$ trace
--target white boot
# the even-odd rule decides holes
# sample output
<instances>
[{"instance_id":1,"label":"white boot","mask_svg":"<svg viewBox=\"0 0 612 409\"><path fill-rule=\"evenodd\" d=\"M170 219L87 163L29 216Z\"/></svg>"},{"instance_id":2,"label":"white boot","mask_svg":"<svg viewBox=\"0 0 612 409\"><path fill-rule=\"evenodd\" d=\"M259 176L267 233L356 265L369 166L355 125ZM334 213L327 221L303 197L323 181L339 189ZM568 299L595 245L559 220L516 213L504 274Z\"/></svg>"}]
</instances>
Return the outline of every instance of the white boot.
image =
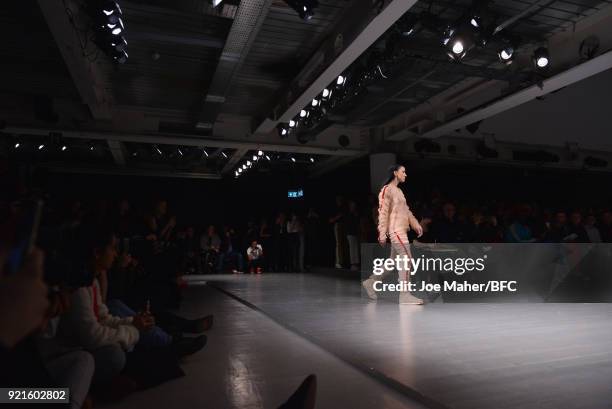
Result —
<instances>
[{"instance_id":1,"label":"white boot","mask_svg":"<svg viewBox=\"0 0 612 409\"><path fill-rule=\"evenodd\" d=\"M399 298L399 304L421 305L424 303L423 300L418 298L414 296L408 291L404 291L400 293Z\"/></svg>"},{"instance_id":2,"label":"white boot","mask_svg":"<svg viewBox=\"0 0 612 409\"><path fill-rule=\"evenodd\" d=\"M372 300L377 300L377 295L375 289L374 291L374 286L375 280L371 277L362 282L362 285L366 292L368 297Z\"/></svg>"}]
</instances>

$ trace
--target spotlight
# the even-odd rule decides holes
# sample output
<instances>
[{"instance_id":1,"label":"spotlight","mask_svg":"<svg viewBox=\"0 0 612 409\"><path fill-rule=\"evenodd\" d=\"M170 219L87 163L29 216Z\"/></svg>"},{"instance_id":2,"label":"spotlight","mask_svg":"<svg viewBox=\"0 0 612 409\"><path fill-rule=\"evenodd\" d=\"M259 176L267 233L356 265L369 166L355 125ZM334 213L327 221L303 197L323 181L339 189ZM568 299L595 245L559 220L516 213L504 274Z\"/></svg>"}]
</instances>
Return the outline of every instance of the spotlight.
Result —
<instances>
[{"instance_id":1,"label":"spotlight","mask_svg":"<svg viewBox=\"0 0 612 409\"><path fill-rule=\"evenodd\" d=\"M253 161L257 161L258 160L258 156L257 155L253 155L252 159Z\"/></svg>"},{"instance_id":2,"label":"spotlight","mask_svg":"<svg viewBox=\"0 0 612 409\"><path fill-rule=\"evenodd\" d=\"M122 19L118 17L116 23L107 23L106 25L110 30L111 34L117 36L123 32L125 28Z\"/></svg>"},{"instance_id":3,"label":"spotlight","mask_svg":"<svg viewBox=\"0 0 612 409\"><path fill-rule=\"evenodd\" d=\"M125 51L127 48L127 41L123 36L119 36L119 38L117 39L112 39L110 42L111 45L116 51L121 52Z\"/></svg>"},{"instance_id":4,"label":"spotlight","mask_svg":"<svg viewBox=\"0 0 612 409\"><path fill-rule=\"evenodd\" d=\"M223 157L227 159L228 158L227 154L223 151L221 153Z\"/></svg>"},{"instance_id":5,"label":"spotlight","mask_svg":"<svg viewBox=\"0 0 612 409\"><path fill-rule=\"evenodd\" d=\"M336 83L337 86L341 86L345 85L346 81L347 81L347 77L343 75L339 75L337 78Z\"/></svg>"},{"instance_id":6,"label":"spotlight","mask_svg":"<svg viewBox=\"0 0 612 409\"><path fill-rule=\"evenodd\" d=\"M474 27L475 28L479 28L480 26L480 18L476 16L473 16L470 20L470 25Z\"/></svg>"},{"instance_id":7,"label":"spotlight","mask_svg":"<svg viewBox=\"0 0 612 409\"><path fill-rule=\"evenodd\" d=\"M38 147L38 150L40 150L44 149L45 145L44 144L40 144Z\"/></svg>"},{"instance_id":8,"label":"spotlight","mask_svg":"<svg viewBox=\"0 0 612 409\"><path fill-rule=\"evenodd\" d=\"M330 89L326 88L322 90L322 97L323 99L327 99L331 97L332 91Z\"/></svg>"},{"instance_id":9,"label":"spotlight","mask_svg":"<svg viewBox=\"0 0 612 409\"><path fill-rule=\"evenodd\" d=\"M453 53L458 55L463 53L464 49L464 48L463 44L461 40L456 40L452 45L452 49Z\"/></svg>"},{"instance_id":10,"label":"spotlight","mask_svg":"<svg viewBox=\"0 0 612 409\"><path fill-rule=\"evenodd\" d=\"M210 2L213 8L217 7L218 6L222 3L223 0L210 0Z\"/></svg>"},{"instance_id":11,"label":"spotlight","mask_svg":"<svg viewBox=\"0 0 612 409\"><path fill-rule=\"evenodd\" d=\"M315 99L312 100L311 105L314 107L318 106L320 102L319 101L319 100L315 98Z\"/></svg>"},{"instance_id":12,"label":"spotlight","mask_svg":"<svg viewBox=\"0 0 612 409\"><path fill-rule=\"evenodd\" d=\"M239 174L243 172L243 168L241 166L239 169L238 167L238 172Z\"/></svg>"},{"instance_id":13,"label":"spotlight","mask_svg":"<svg viewBox=\"0 0 612 409\"><path fill-rule=\"evenodd\" d=\"M239 173L236 169L235 174L235 176L238 177L239 175Z\"/></svg>"},{"instance_id":14,"label":"spotlight","mask_svg":"<svg viewBox=\"0 0 612 409\"><path fill-rule=\"evenodd\" d=\"M61 147L61 151L66 151L67 150L67 146L65 145L64 145Z\"/></svg>"},{"instance_id":15,"label":"spotlight","mask_svg":"<svg viewBox=\"0 0 612 409\"><path fill-rule=\"evenodd\" d=\"M303 109L300 112L299 116L302 118L305 118L309 116L309 112L307 110Z\"/></svg>"},{"instance_id":16,"label":"spotlight","mask_svg":"<svg viewBox=\"0 0 612 409\"><path fill-rule=\"evenodd\" d=\"M120 64L122 64L126 63L128 58L129 58L128 54L125 50L114 54L113 57L114 61L115 61Z\"/></svg>"},{"instance_id":17,"label":"spotlight","mask_svg":"<svg viewBox=\"0 0 612 409\"><path fill-rule=\"evenodd\" d=\"M474 46L474 42L472 36L468 33L463 33L457 32L452 29L449 32L455 33L449 37L445 37L443 41L448 49L447 55L453 60L458 61L464 58L469 50Z\"/></svg>"},{"instance_id":18,"label":"spotlight","mask_svg":"<svg viewBox=\"0 0 612 409\"><path fill-rule=\"evenodd\" d=\"M14 148L16 149L20 147L20 143L18 141L16 144L15 142Z\"/></svg>"},{"instance_id":19,"label":"spotlight","mask_svg":"<svg viewBox=\"0 0 612 409\"><path fill-rule=\"evenodd\" d=\"M181 147L177 148L177 152L178 152L180 156L183 156L183 153L181 149L179 148Z\"/></svg>"},{"instance_id":20,"label":"spotlight","mask_svg":"<svg viewBox=\"0 0 612 409\"><path fill-rule=\"evenodd\" d=\"M163 154L161 150L160 150L158 146L155 146L155 149L160 156L163 156Z\"/></svg>"},{"instance_id":21,"label":"spotlight","mask_svg":"<svg viewBox=\"0 0 612 409\"><path fill-rule=\"evenodd\" d=\"M312 157L309 158L309 159L311 163L314 163L315 161L316 160Z\"/></svg>"},{"instance_id":22,"label":"spotlight","mask_svg":"<svg viewBox=\"0 0 612 409\"><path fill-rule=\"evenodd\" d=\"M120 7L117 2L113 1L104 1L102 7L102 11L105 16L109 16L118 14L122 14L121 8Z\"/></svg>"},{"instance_id":23,"label":"spotlight","mask_svg":"<svg viewBox=\"0 0 612 409\"><path fill-rule=\"evenodd\" d=\"M262 150L258 150L257 155L259 156L263 156L263 154L264 154Z\"/></svg>"},{"instance_id":24,"label":"spotlight","mask_svg":"<svg viewBox=\"0 0 612 409\"><path fill-rule=\"evenodd\" d=\"M93 143L90 143L89 145L89 149L90 151L94 151L95 149L95 147Z\"/></svg>"},{"instance_id":25,"label":"spotlight","mask_svg":"<svg viewBox=\"0 0 612 409\"><path fill-rule=\"evenodd\" d=\"M295 163L296 161L297 160L293 157L289 158L291 159L291 161Z\"/></svg>"},{"instance_id":26,"label":"spotlight","mask_svg":"<svg viewBox=\"0 0 612 409\"><path fill-rule=\"evenodd\" d=\"M205 148L201 149L203 150L203 155L207 157L209 157L209 155Z\"/></svg>"},{"instance_id":27,"label":"spotlight","mask_svg":"<svg viewBox=\"0 0 612 409\"><path fill-rule=\"evenodd\" d=\"M245 170L246 170L247 166L246 164L243 164L242 169Z\"/></svg>"},{"instance_id":28,"label":"spotlight","mask_svg":"<svg viewBox=\"0 0 612 409\"><path fill-rule=\"evenodd\" d=\"M249 167L253 164L248 160L247 159L246 165Z\"/></svg>"},{"instance_id":29,"label":"spotlight","mask_svg":"<svg viewBox=\"0 0 612 409\"><path fill-rule=\"evenodd\" d=\"M270 156L266 155L265 154L265 158L269 161L271 161L271 160Z\"/></svg>"},{"instance_id":30,"label":"spotlight","mask_svg":"<svg viewBox=\"0 0 612 409\"><path fill-rule=\"evenodd\" d=\"M295 127L297 123L295 122L297 121L291 120L289 122L289 127L291 128Z\"/></svg>"},{"instance_id":31,"label":"spotlight","mask_svg":"<svg viewBox=\"0 0 612 409\"><path fill-rule=\"evenodd\" d=\"M549 64L549 56L547 48L543 47L540 47L534 51L533 57L533 61L536 67L536 68L541 69L546 68Z\"/></svg>"},{"instance_id":32,"label":"spotlight","mask_svg":"<svg viewBox=\"0 0 612 409\"><path fill-rule=\"evenodd\" d=\"M514 55L514 51L513 47L509 46L506 46L498 51L498 56L501 62L507 64L511 63Z\"/></svg>"},{"instance_id":33,"label":"spotlight","mask_svg":"<svg viewBox=\"0 0 612 409\"><path fill-rule=\"evenodd\" d=\"M277 130L280 137L283 138L287 137L289 131L286 125L279 123L277 126Z\"/></svg>"}]
</instances>

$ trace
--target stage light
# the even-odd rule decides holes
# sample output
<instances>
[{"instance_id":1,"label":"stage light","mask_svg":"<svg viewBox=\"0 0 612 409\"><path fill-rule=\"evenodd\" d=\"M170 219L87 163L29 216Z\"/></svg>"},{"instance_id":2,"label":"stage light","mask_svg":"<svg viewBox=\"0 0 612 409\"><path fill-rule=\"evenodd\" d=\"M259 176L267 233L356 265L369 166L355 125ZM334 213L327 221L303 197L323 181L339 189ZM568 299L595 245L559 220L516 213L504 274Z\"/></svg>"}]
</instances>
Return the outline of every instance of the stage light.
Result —
<instances>
[{"instance_id":1,"label":"stage light","mask_svg":"<svg viewBox=\"0 0 612 409\"><path fill-rule=\"evenodd\" d=\"M548 50L544 47L540 47L534 51L533 57L533 61L536 67L540 69L546 68L549 64L549 57Z\"/></svg>"},{"instance_id":2,"label":"stage light","mask_svg":"<svg viewBox=\"0 0 612 409\"><path fill-rule=\"evenodd\" d=\"M155 146L155 149L160 156L163 156L163 154L161 150L160 151L159 147Z\"/></svg>"},{"instance_id":3,"label":"stage light","mask_svg":"<svg viewBox=\"0 0 612 409\"><path fill-rule=\"evenodd\" d=\"M475 28L479 28L480 26L480 18L476 16L473 16L470 21L471 26L473 26Z\"/></svg>"},{"instance_id":4,"label":"stage light","mask_svg":"<svg viewBox=\"0 0 612 409\"><path fill-rule=\"evenodd\" d=\"M264 154L264 152L262 150L258 150L257 155L259 156L263 156Z\"/></svg>"},{"instance_id":5,"label":"stage light","mask_svg":"<svg viewBox=\"0 0 612 409\"><path fill-rule=\"evenodd\" d=\"M119 52L114 55L113 54L113 58L117 63L122 64L123 64L128 61L126 60L129 58L128 54L125 50L120 52Z\"/></svg>"},{"instance_id":6,"label":"stage light","mask_svg":"<svg viewBox=\"0 0 612 409\"><path fill-rule=\"evenodd\" d=\"M330 97L332 92L330 89L326 88L322 90L322 98L326 99Z\"/></svg>"},{"instance_id":7,"label":"stage light","mask_svg":"<svg viewBox=\"0 0 612 409\"><path fill-rule=\"evenodd\" d=\"M295 163L296 161L297 160L293 157L289 158L291 159L291 161Z\"/></svg>"},{"instance_id":8,"label":"stage light","mask_svg":"<svg viewBox=\"0 0 612 409\"><path fill-rule=\"evenodd\" d=\"M112 39L110 43L112 47L114 47L115 50L119 52L125 51L127 48L127 41L123 36L119 36L118 39Z\"/></svg>"},{"instance_id":9,"label":"stage light","mask_svg":"<svg viewBox=\"0 0 612 409\"><path fill-rule=\"evenodd\" d=\"M136 152L135 150L132 154L133 157L136 157L138 154L137 150Z\"/></svg>"},{"instance_id":10,"label":"stage light","mask_svg":"<svg viewBox=\"0 0 612 409\"><path fill-rule=\"evenodd\" d=\"M67 146L65 145L64 145L61 147L61 151L66 151L67 150Z\"/></svg>"},{"instance_id":11,"label":"stage light","mask_svg":"<svg viewBox=\"0 0 612 409\"><path fill-rule=\"evenodd\" d=\"M297 121L291 120L289 122L289 127L291 128L295 127L297 123L295 122Z\"/></svg>"},{"instance_id":12,"label":"stage light","mask_svg":"<svg viewBox=\"0 0 612 409\"><path fill-rule=\"evenodd\" d=\"M308 117L309 113L307 110L303 109L300 112L299 116L302 118L304 118Z\"/></svg>"},{"instance_id":13,"label":"stage light","mask_svg":"<svg viewBox=\"0 0 612 409\"><path fill-rule=\"evenodd\" d=\"M38 147L38 150L40 150L44 149L45 145L44 144L40 144Z\"/></svg>"},{"instance_id":14,"label":"stage light","mask_svg":"<svg viewBox=\"0 0 612 409\"><path fill-rule=\"evenodd\" d=\"M125 28L123 22L121 18L118 18L116 23L109 23L105 25L110 29L111 29L111 33L114 35L118 35L122 33L123 32Z\"/></svg>"},{"instance_id":15,"label":"stage light","mask_svg":"<svg viewBox=\"0 0 612 409\"><path fill-rule=\"evenodd\" d=\"M217 7L218 6L222 3L223 0L210 0L210 2L213 8Z\"/></svg>"},{"instance_id":16,"label":"stage light","mask_svg":"<svg viewBox=\"0 0 612 409\"><path fill-rule=\"evenodd\" d=\"M94 151L95 149L95 147L93 143L90 143L89 145L89 149L90 151Z\"/></svg>"},{"instance_id":17,"label":"stage light","mask_svg":"<svg viewBox=\"0 0 612 409\"><path fill-rule=\"evenodd\" d=\"M341 86L345 85L346 81L347 81L347 77L343 75L339 75L337 78L336 83L336 85Z\"/></svg>"},{"instance_id":18,"label":"stage light","mask_svg":"<svg viewBox=\"0 0 612 409\"><path fill-rule=\"evenodd\" d=\"M14 146L16 150L18 148L20 147L20 143L17 142L17 144L16 142Z\"/></svg>"},{"instance_id":19,"label":"stage light","mask_svg":"<svg viewBox=\"0 0 612 409\"><path fill-rule=\"evenodd\" d=\"M236 169L235 173L235 177L238 177L239 175L239 173Z\"/></svg>"},{"instance_id":20,"label":"stage light","mask_svg":"<svg viewBox=\"0 0 612 409\"><path fill-rule=\"evenodd\" d=\"M319 100L315 98L315 99L312 100L311 105L314 107L318 106L320 102L319 101Z\"/></svg>"},{"instance_id":21,"label":"stage light","mask_svg":"<svg viewBox=\"0 0 612 409\"><path fill-rule=\"evenodd\" d=\"M246 164L243 164L242 169L245 170L246 170L247 167Z\"/></svg>"},{"instance_id":22,"label":"stage light","mask_svg":"<svg viewBox=\"0 0 612 409\"><path fill-rule=\"evenodd\" d=\"M286 125L279 123L277 126L277 131L280 137L283 138L287 137L289 131L288 130L286 126Z\"/></svg>"},{"instance_id":23,"label":"stage light","mask_svg":"<svg viewBox=\"0 0 612 409\"><path fill-rule=\"evenodd\" d=\"M458 55L464 52L464 48L463 44L461 40L457 40L453 43L452 48L453 53Z\"/></svg>"},{"instance_id":24,"label":"stage light","mask_svg":"<svg viewBox=\"0 0 612 409\"><path fill-rule=\"evenodd\" d=\"M249 167L253 164L248 160L247 159L246 165Z\"/></svg>"},{"instance_id":25,"label":"stage light","mask_svg":"<svg viewBox=\"0 0 612 409\"><path fill-rule=\"evenodd\" d=\"M265 154L265 158L269 161L271 161L271 160L270 156L266 155Z\"/></svg>"},{"instance_id":26,"label":"stage light","mask_svg":"<svg viewBox=\"0 0 612 409\"><path fill-rule=\"evenodd\" d=\"M514 55L514 51L513 47L509 46L507 46L499 50L498 55L499 58L502 63L507 63L505 64L511 63Z\"/></svg>"},{"instance_id":27,"label":"stage light","mask_svg":"<svg viewBox=\"0 0 612 409\"><path fill-rule=\"evenodd\" d=\"M205 151L207 150L203 148L202 151L203 149L203 155L206 155L204 156L209 157L209 155L207 151Z\"/></svg>"},{"instance_id":28,"label":"stage light","mask_svg":"<svg viewBox=\"0 0 612 409\"><path fill-rule=\"evenodd\" d=\"M104 1L102 7L102 11L105 16L109 16L117 14L122 14L122 11L118 3L114 1Z\"/></svg>"},{"instance_id":29,"label":"stage light","mask_svg":"<svg viewBox=\"0 0 612 409\"><path fill-rule=\"evenodd\" d=\"M179 148L177 148L177 152L178 152L180 156L183 156L183 153L181 149Z\"/></svg>"},{"instance_id":30,"label":"stage light","mask_svg":"<svg viewBox=\"0 0 612 409\"><path fill-rule=\"evenodd\" d=\"M254 162L258 160L258 156L257 155L253 155L252 159Z\"/></svg>"},{"instance_id":31,"label":"stage light","mask_svg":"<svg viewBox=\"0 0 612 409\"><path fill-rule=\"evenodd\" d=\"M223 151L221 151L222 156L227 159L228 158L227 154Z\"/></svg>"},{"instance_id":32,"label":"stage light","mask_svg":"<svg viewBox=\"0 0 612 409\"><path fill-rule=\"evenodd\" d=\"M316 160L312 157L309 158L311 159L309 159L311 163L314 163L315 161Z\"/></svg>"}]
</instances>

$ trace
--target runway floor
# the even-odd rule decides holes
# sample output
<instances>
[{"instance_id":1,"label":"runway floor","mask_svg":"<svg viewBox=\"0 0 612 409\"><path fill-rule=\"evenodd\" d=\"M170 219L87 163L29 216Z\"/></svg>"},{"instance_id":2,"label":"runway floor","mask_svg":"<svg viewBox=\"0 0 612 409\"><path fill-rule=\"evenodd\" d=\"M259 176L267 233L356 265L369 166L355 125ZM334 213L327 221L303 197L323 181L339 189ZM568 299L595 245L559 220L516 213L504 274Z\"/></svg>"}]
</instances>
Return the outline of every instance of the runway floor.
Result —
<instances>
[{"instance_id":1,"label":"runway floor","mask_svg":"<svg viewBox=\"0 0 612 409\"><path fill-rule=\"evenodd\" d=\"M257 313L263 315L349 364L356 370L406 397L405 405L414 399L430 408L485 409L495 408L548 409L599 409L612 408L612 304L508 304L480 304L476 303L430 304L423 307L384 302L372 303L362 297L359 282L335 277L307 274L264 274L260 275L206 276L209 284ZM260 351L253 349L252 354L271 354L270 359L275 359L273 350L266 348ZM363 392L357 384L343 392L358 395ZM382 400L372 407L381 408L394 407ZM340 387L346 384L340 377L333 377ZM272 339L272 335L262 331L260 336ZM339 402L336 407L347 408Z\"/></svg>"}]
</instances>

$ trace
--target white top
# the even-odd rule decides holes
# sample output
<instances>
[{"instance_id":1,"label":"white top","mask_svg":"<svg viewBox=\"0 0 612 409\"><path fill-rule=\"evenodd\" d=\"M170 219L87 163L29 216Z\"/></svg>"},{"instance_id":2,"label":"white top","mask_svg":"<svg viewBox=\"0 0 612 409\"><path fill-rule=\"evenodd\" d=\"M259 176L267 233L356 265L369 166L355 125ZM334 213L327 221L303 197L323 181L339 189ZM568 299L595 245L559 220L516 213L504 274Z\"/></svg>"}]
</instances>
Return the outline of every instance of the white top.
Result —
<instances>
[{"instance_id":1,"label":"white top","mask_svg":"<svg viewBox=\"0 0 612 409\"><path fill-rule=\"evenodd\" d=\"M247 251L247 255L248 255L250 259L257 259L261 257L263 253L262 245L258 244L257 245L254 249L251 245L248 247Z\"/></svg>"}]
</instances>

